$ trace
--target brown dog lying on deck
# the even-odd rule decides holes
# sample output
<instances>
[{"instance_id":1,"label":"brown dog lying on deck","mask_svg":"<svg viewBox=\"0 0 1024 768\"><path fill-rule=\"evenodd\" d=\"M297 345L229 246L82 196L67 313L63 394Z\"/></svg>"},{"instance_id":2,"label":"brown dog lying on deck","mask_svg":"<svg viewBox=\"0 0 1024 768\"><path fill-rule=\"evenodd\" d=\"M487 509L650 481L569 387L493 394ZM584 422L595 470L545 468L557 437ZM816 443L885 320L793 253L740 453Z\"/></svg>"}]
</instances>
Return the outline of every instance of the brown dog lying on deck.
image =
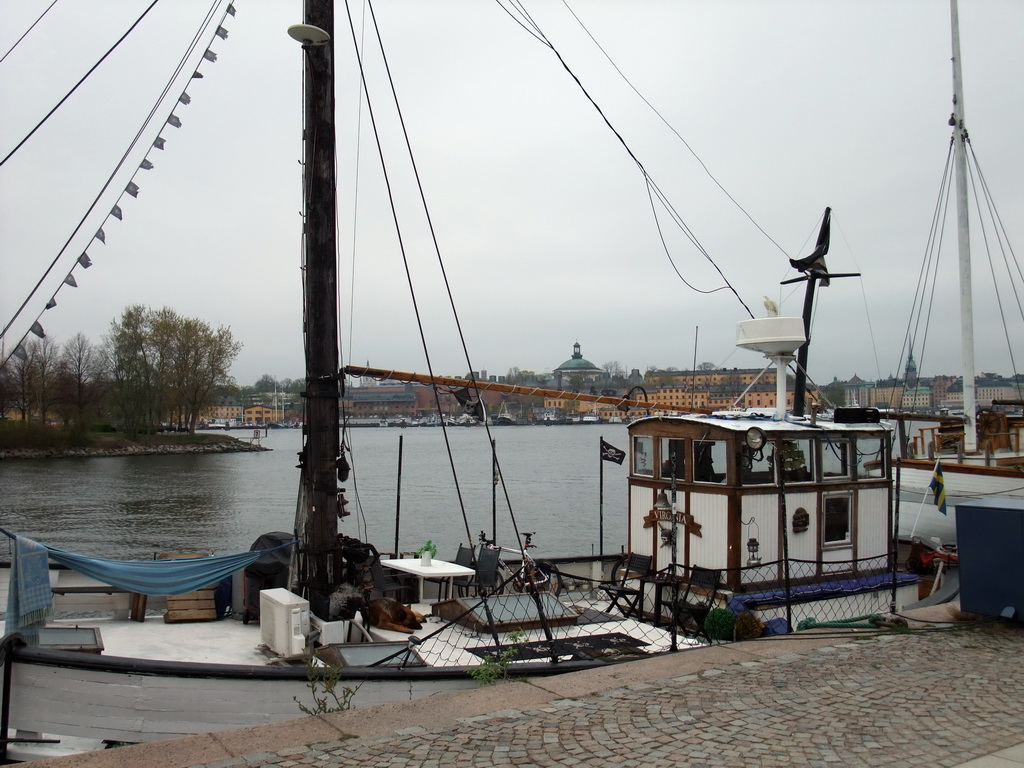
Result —
<instances>
[{"instance_id":1,"label":"brown dog lying on deck","mask_svg":"<svg viewBox=\"0 0 1024 768\"><path fill-rule=\"evenodd\" d=\"M368 611L370 624L381 629L402 632L411 634L414 629L420 629L426 617L414 611L408 606L392 598L378 598L370 601Z\"/></svg>"}]
</instances>

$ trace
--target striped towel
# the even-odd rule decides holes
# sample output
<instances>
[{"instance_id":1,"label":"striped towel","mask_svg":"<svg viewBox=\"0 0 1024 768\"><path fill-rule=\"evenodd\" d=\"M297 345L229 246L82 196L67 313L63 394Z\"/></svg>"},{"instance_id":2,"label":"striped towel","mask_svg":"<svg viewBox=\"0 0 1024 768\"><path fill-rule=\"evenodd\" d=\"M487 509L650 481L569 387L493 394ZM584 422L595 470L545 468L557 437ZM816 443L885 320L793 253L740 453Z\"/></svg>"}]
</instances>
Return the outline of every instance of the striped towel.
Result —
<instances>
[{"instance_id":1,"label":"striped towel","mask_svg":"<svg viewBox=\"0 0 1024 768\"><path fill-rule=\"evenodd\" d=\"M48 564L48 553L45 547L28 538L16 536L14 559L11 568L6 623L6 632L20 632L29 644L37 644L38 632L52 616L53 609Z\"/></svg>"}]
</instances>

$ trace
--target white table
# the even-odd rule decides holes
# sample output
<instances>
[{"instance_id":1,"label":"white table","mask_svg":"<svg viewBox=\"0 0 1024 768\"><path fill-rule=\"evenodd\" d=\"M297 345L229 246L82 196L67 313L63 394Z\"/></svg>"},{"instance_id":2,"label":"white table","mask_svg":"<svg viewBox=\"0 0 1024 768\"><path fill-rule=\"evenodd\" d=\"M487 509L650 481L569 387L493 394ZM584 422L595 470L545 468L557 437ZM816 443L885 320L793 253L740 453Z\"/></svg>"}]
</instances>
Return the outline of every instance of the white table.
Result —
<instances>
[{"instance_id":1,"label":"white table","mask_svg":"<svg viewBox=\"0 0 1024 768\"><path fill-rule=\"evenodd\" d=\"M419 594L421 601L423 594L423 583L425 578L444 580L448 587L447 595L451 595L451 588L455 577L475 575L475 569L442 560L433 559L430 565L423 565L421 557L402 559L380 559L381 566L412 574L418 577L419 583Z\"/></svg>"}]
</instances>

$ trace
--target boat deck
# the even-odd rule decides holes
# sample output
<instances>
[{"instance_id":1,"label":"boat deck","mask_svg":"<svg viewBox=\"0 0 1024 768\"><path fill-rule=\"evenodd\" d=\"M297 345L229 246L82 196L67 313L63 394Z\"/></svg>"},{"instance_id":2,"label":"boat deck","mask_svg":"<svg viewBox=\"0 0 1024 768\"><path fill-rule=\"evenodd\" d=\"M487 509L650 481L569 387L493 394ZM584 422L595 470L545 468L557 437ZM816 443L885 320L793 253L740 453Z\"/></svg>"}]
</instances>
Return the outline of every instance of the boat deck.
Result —
<instances>
[{"instance_id":1,"label":"boat deck","mask_svg":"<svg viewBox=\"0 0 1024 768\"><path fill-rule=\"evenodd\" d=\"M413 653L424 665L435 667L475 667L496 650L496 638L504 648L518 648L509 663L514 664L551 660L553 655L559 660L604 658L609 660L641 657L670 650L672 641L670 632L647 623L604 612L590 602L574 602L570 605L563 603L567 610L579 615L570 623L557 623L546 631L542 627L506 628L494 633L478 626L444 622L439 616L429 616L423 627L408 634L371 627L367 630L374 642L394 644L394 653L400 653L413 637ZM677 648L701 645L698 640L677 636ZM413 609L426 615L440 604L414 604Z\"/></svg>"},{"instance_id":2,"label":"boat deck","mask_svg":"<svg viewBox=\"0 0 1024 768\"><path fill-rule=\"evenodd\" d=\"M231 618L205 622L165 623L159 613L151 612L144 622L140 622L104 616L77 616L53 619L47 626L57 628L94 628L98 630L103 655L166 661L188 661L200 663L260 665L270 661L262 649L261 629L258 623L246 625L239 620Z\"/></svg>"},{"instance_id":3,"label":"boat deck","mask_svg":"<svg viewBox=\"0 0 1024 768\"><path fill-rule=\"evenodd\" d=\"M121 615L89 615L61 613L58 608L57 616L46 626L59 629L88 628L97 629L102 655L138 659L213 664L258 665L303 664L302 658L285 659L266 648L259 622L243 623L237 614L216 620L173 623L164 623L161 610L148 610L144 621L133 621ZM635 620L604 612L603 605L575 595L556 604L567 613L579 615L569 623L557 623L549 637L542 628L503 628L497 633L502 644L510 643L530 651L521 654L520 662L550 659L551 655L545 644L551 640L568 644L558 655L560 659L571 658L574 647L589 649L591 657L610 653L595 638L604 638L625 653L646 655L669 650L672 639L669 632ZM369 626L364 629L358 616L352 622L360 626L347 633L352 645L364 641L390 645L392 653L399 653L412 642L418 665L437 667L476 667L495 646L495 634L479 627L446 622L436 615L431 615L438 603L415 603L412 609L428 617L422 628L408 634ZM695 640L676 638L680 647L699 644Z\"/></svg>"}]
</instances>

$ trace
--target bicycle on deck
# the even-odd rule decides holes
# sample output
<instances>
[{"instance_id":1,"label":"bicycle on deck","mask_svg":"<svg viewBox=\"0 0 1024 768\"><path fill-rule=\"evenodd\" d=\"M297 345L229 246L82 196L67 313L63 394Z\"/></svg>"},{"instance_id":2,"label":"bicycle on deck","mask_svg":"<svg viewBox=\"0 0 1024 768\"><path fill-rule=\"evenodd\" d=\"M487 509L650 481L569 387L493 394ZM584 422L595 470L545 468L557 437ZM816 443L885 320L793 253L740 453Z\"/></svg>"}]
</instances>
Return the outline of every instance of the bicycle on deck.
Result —
<instances>
[{"instance_id":1,"label":"bicycle on deck","mask_svg":"<svg viewBox=\"0 0 1024 768\"><path fill-rule=\"evenodd\" d=\"M536 547L532 542L533 532L522 532L523 544L522 550L497 545L494 540L487 539L485 531L480 531L481 548L498 550L498 593L506 586L519 593L532 591L547 592L557 597L562 589L562 579L557 567L549 561L535 560L529 555L528 550ZM518 564L511 564L505 561L501 555L507 554L521 558Z\"/></svg>"}]
</instances>

